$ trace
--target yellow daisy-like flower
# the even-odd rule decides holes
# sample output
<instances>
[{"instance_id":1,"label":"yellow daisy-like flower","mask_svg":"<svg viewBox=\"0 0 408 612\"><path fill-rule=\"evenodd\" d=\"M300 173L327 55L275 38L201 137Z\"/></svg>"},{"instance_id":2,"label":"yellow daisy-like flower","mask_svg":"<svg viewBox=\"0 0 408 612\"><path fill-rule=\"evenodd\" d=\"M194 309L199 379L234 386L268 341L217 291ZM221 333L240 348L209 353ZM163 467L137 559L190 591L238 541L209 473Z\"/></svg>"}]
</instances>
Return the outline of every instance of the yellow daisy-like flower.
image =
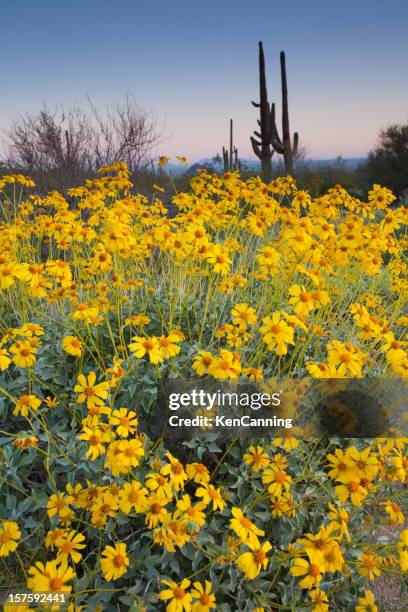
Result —
<instances>
[{"instance_id":1,"label":"yellow daisy-like flower","mask_svg":"<svg viewBox=\"0 0 408 612\"><path fill-rule=\"evenodd\" d=\"M287 491L290 487L292 479L281 467L273 463L270 468L265 469L262 475L262 482L268 485L268 492L272 495L276 497L280 497L283 490Z\"/></svg>"},{"instance_id":2,"label":"yellow daisy-like flower","mask_svg":"<svg viewBox=\"0 0 408 612\"><path fill-rule=\"evenodd\" d=\"M142 486L140 482L136 480L133 480L124 484L122 489L119 490L119 497L118 502L120 510L126 514L128 514L133 510L139 513L144 512L147 506L148 490Z\"/></svg>"},{"instance_id":3,"label":"yellow daisy-like flower","mask_svg":"<svg viewBox=\"0 0 408 612\"><path fill-rule=\"evenodd\" d=\"M290 570L290 572L292 575L297 577L304 576L299 583L300 588L305 589L311 589L317 586L321 581L322 577L321 568L319 564L310 562L302 557L296 557L293 565Z\"/></svg>"},{"instance_id":4,"label":"yellow daisy-like flower","mask_svg":"<svg viewBox=\"0 0 408 612\"><path fill-rule=\"evenodd\" d=\"M78 377L78 381L73 390L79 394L77 399L78 403L86 402L88 410L99 406L103 406L104 402L108 397L109 383L105 382L96 384L96 373L92 371L87 378L81 373Z\"/></svg>"},{"instance_id":5,"label":"yellow daisy-like flower","mask_svg":"<svg viewBox=\"0 0 408 612\"><path fill-rule=\"evenodd\" d=\"M193 599L193 603L191 608L192 612L210 612L211 609L216 609L216 601L215 596L212 592L212 585L211 581L205 580L205 587L199 582L194 582L193 587L191 594Z\"/></svg>"},{"instance_id":6,"label":"yellow daisy-like flower","mask_svg":"<svg viewBox=\"0 0 408 612\"><path fill-rule=\"evenodd\" d=\"M271 351L274 350L278 356L287 354L288 349L288 344L294 345L294 331L292 327L286 323L279 312L275 312L270 316L263 318L263 326L260 327L260 331L263 336L263 340Z\"/></svg>"},{"instance_id":7,"label":"yellow daisy-like flower","mask_svg":"<svg viewBox=\"0 0 408 612\"><path fill-rule=\"evenodd\" d=\"M225 349L220 349L220 358L215 358L214 360L208 368L208 373L217 379L228 379L226 378L237 379L241 371L241 366L240 359L238 354Z\"/></svg>"},{"instance_id":8,"label":"yellow daisy-like flower","mask_svg":"<svg viewBox=\"0 0 408 612\"><path fill-rule=\"evenodd\" d=\"M249 580L255 579L261 571L266 569L269 562L267 554L272 548L271 544L267 541L260 545L259 541L247 544L252 551L241 554L237 560L237 567L244 573L245 577Z\"/></svg>"},{"instance_id":9,"label":"yellow daisy-like flower","mask_svg":"<svg viewBox=\"0 0 408 612\"><path fill-rule=\"evenodd\" d=\"M199 376L203 376L208 373L209 367L214 363L215 357L210 353L206 351L200 351L194 358L192 368Z\"/></svg>"},{"instance_id":10,"label":"yellow daisy-like flower","mask_svg":"<svg viewBox=\"0 0 408 612\"><path fill-rule=\"evenodd\" d=\"M41 404L41 400L34 395L30 394L31 395L24 395L20 397L17 403L13 412L16 416L20 414L24 417L28 416L30 410L37 410Z\"/></svg>"},{"instance_id":11,"label":"yellow daisy-like flower","mask_svg":"<svg viewBox=\"0 0 408 612\"><path fill-rule=\"evenodd\" d=\"M126 547L126 543L117 543L113 546L107 545L102 552L100 563L102 572L104 576L105 580L109 581L118 579L126 573L129 565L129 559L127 555Z\"/></svg>"},{"instance_id":12,"label":"yellow daisy-like flower","mask_svg":"<svg viewBox=\"0 0 408 612\"><path fill-rule=\"evenodd\" d=\"M314 605L313 612L329 612L329 602L327 594L323 591L319 589L315 589L310 591L309 595Z\"/></svg>"},{"instance_id":13,"label":"yellow daisy-like flower","mask_svg":"<svg viewBox=\"0 0 408 612\"><path fill-rule=\"evenodd\" d=\"M169 601L166 607L166 612L191 612L192 594L187 592L187 590L191 584L190 580L184 578L179 584L173 581L167 580L160 581L168 588L160 592L159 597L161 601Z\"/></svg>"},{"instance_id":14,"label":"yellow daisy-like flower","mask_svg":"<svg viewBox=\"0 0 408 612\"><path fill-rule=\"evenodd\" d=\"M241 303L236 305L231 309L232 322L236 325L242 330L246 330L248 326L256 324L257 317L255 309L251 307L245 303Z\"/></svg>"},{"instance_id":15,"label":"yellow daisy-like flower","mask_svg":"<svg viewBox=\"0 0 408 612\"><path fill-rule=\"evenodd\" d=\"M135 432L138 425L138 420L137 416L135 412L124 407L114 410L111 414L109 421L110 424L116 427L116 431L118 435L123 437L127 437Z\"/></svg>"},{"instance_id":16,"label":"yellow daisy-like flower","mask_svg":"<svg viewBox=\"0 0 408 612\"><path fill-rule=\"evenodd\" d=\"M61 592L59 591L68 592L72 591L72 586L67 584L75 577L75 571L68 565L67 560L53 560L45 563L39 561L28 569L29 578L27 582L27 587L35 592Z\"/></svg>"},{"instance_id":17,"label":"yellow daisy-like flower","mask_svg":"<svg viewBox=\"0 0 408 612\"><path fill-rule=\"evenodd\" d=\"M35 355L37 351L37 347L33 346L30 342L26 341L18 341L10 346L9 352L13 354L12 360L18 367L25 368L33 366L35 363L36 359Z\"/></svg>"},{"instance_id":18,"label":"yellow daisy-like flower","mask_svg":"<svg viewBox=\"0 0 408 612\"><path fill-rule=\"evenodd\" d=\"M83 349L83 343L77 337L68 335L70 336L65 336L62 342L62 347L65 352L72 356L79 357L82 355Z\"/></svg>"},{"instance_id":19,"label":"yellow daisy-like flower","mask_svg":"<svg viewBox=\"0 0 408 612\"><path fill-rule=\"evenodd\" d=\"M0 348L0 370L4 371L8 368L11 362L11 358L10 358L6 349Z\"/></svg>"},{"instance_id":20,"label":"yellow daisy-like flower","mask_svg":"<svg viewBox=\"0 0 408 612\"><path fill-rule=\"evenodd\" d=\"M178 335L173 333L166 336L162 336L158 339L160 348L160 351L164 358L170 358L175 356L181 351L180 347L177 343L181 341Z\"/></svg>"},{"instance_id":21,"label":"yellow daisy-like flower","mask_svg":"<svg viewBox=\"0 0 408 612\"><path fill-rule=\"evenodd\" d=\"M389 516L390 525L396 525L401 524L402 526L405 522L405 517L400 505L390 500L385 502L381 502L381 505L383 505L385 510Z\"/></svg>"},{"instance_id":22,"label":"yellow daisy-like flower","mask_svg":"<svg viewBox=\"0 0 408 612\"><path fill-rule=\"evenodd\" d=\"M221 511L226 507L226 503L222 496L221 490L216 488L211 484L207 484L198 488L195 493L196 497L201 497L206 506L212 502L212 507L213 511L218 509Z\"/></svg>"},{"instance_id":23,"label":"yellow daisy-like flower","mask_svg":"<svg viewBox=\"0 0 408 612\"><path fill-rule=\"evenodd\" d=\"M243 543L247 544L251 547L254 546L256 547L259 542L257 536L264 536L265 532L257 527L249 518L245 516L240 508L234 507L231 510L233 517L230 521L230 528L236 533Z\"/></svg>"},{"instance_id":24,"label":"yellow daisy-like flower","mask_svg":"<svg viewBox=\"0 0 408 612\"><path fill-rule=\"evenodd\" d=\"M257 472L266 467L271 463L270 459L268 455L264 450L262 446L250 446L247 453L243 455L244 462L251 467L252 471Z\"/></svg>"},{"instance_id":25,"label":"yellow daisy-like flower","mask_svg":"<svg viewBox=\"0 0 408 612\"><path fill-rule=\"evenodd\" d=\"M132 337L133 342L129 344L129 348L135 356L140 359L146 355L148 356L151 363L156 364L160 363L164 360L164 356L160 344L159 339L153 336L145 338L138 336Z\"/></svg>"},{"instance_id":26,"label":"yellow daisy-like flower","mask_svg":"<svg viewBox=\"0 0 408 612\"><path fill-rule=\"evenodd\" d=\"M82 554L78 551L86 547L84 541L86 536L73 530L68 532L64 532L60 537L55 540L55 544L58 550L57 559L62 560L71 558L73 563L77 563L82 559Z\"/></svg>"},{"instance_id":27,"label":"yellow daisy-like flower","mask_svg":"<svg viewBox=\"0 0 408 612\"><path fill-rule=\"evenodd\" d=\"M363 591L365 596L357 598L359 604L355 606L355 612L377 612L378 608L375 603L374 594L369 590L367 589Z\"/></svg>"},{"instance_id":28,"label":"yellow daisy-like flower","mask_svg":"<svg viewBox=\"0 0 408 612\"><path fill-rule=\"evenodd\" d=\"M5 557L16 550L18 545L17 542L21 537L21 532L19 527L17 523L13 521L5 521L2 523L0 523L0 557Z\"/></svg>"},{"instance_id":29,"label":"yellow daisy-like flower","mask_svg":"<svg viewBox=\"0 0 408 612\"><path fill-rule=\"evenodd\" d=\"M209 483L210 479L210 475L208 469L204 464L200 463L191 463L186 465L186 472L189 479L199 484L205 484Z\"/></svg>"},{"instance_id":30,"label":"yellow daisy-like flower","mask_svg":"<svg viewBox=\"0 0 408 612\"><path fill-rule=\"evenodd\" d=\"M169 477L170 482L176 491L178 491L184 488L184 484L187 479L187 475L181 462L176 458L169 452L167 452L166 455L169 460L168 464L161 468L160 472L165 476Z\"/></svg>"},{"instance_id":31,"label":"yellow daisy-like flower","mask_svg":"<svg viewBox=\"0 0 408 612\"><path fill-rule=\"evenodd\" d=\"M359 558L358 569L359 573L363 576L365 576L371 581L381 574L381 570L378 564L379 560L372 552L366 552L361 554Z\"/></svg>"}]
</instances>

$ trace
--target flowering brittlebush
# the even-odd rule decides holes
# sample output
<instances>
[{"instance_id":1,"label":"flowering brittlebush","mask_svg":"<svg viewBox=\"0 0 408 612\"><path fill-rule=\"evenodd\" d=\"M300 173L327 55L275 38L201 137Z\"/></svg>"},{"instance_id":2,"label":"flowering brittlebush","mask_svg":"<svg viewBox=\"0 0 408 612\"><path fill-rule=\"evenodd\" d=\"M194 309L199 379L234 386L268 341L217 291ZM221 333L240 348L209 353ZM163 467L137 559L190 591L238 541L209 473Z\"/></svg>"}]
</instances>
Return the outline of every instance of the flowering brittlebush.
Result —
<instances>
[{"instance_id":1,"label":"flowering brittlebush","mask_svg":"<svg viewBox=\"0 0 408 612\"><path fill-rule=\"evenodd\" d=\"M161 437L165 417L158 390L168 379L197 377L223 385L240 381L284 394L279 414L291 419L312 378L327 392L344 390L347 378L408 379L406 226L407 210L386 187L375 184L364 200L354 197L338 184L317 198L297 187L293 177L278 177L266 184L258 177L240 178L238 171L218 175L202 168L191 180L190 190L170 196L173 184L164 184L169 157L161 156L151 198L136 192L123 161L102 168L84 183L61 194L34 195L34 181L19 174L0 177L0 536L0 591L15 583L34 591L71 593L70 610L138 610L180 612L295 610L376 610L377 580L408 573L407 489L408 439L397 429L392 438L319 440L299 437L297 429L273 439L221 439L210 428L205 437L179 441ZM216 415L220 406L210 405L196 415ZM388 419L394 409L393 400L380 408ZM167 216L169 198L178 214Z\"/></svg>"}]
</instances>

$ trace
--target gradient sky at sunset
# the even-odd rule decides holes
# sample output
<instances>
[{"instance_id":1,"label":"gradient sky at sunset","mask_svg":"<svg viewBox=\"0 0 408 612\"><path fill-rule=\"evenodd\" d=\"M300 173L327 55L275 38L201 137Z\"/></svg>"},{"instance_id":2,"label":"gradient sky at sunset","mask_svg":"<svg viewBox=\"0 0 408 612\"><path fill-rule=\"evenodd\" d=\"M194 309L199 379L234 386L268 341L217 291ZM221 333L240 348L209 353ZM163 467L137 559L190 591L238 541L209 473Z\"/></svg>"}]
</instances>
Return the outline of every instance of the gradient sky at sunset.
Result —
<instances>
[{"instance_id":1,"label":"gradient sky at sunset","mask_svg":"<svg viewBox=\"0 0 408 612\"><path fill-rule=\"evenodd\" d=\"M228 2L208 0L198 2L181 0L173 2L158 0L153 2L89 0L59 2L46 0L2 1L1 18L0 69L2 88L0 99L0 126L3 130L17 114L39 109L45 100L50 108L58 104L86 106L87 94L99 108L125 97L129 91L144 108L153 109L168 138L160 147L159 153L187 155L191 160L213 155L227 143L229 118L234 118L237 145L241 156L254 158L248 138L256 126L257 112L249 102L258 98L258 40L264 40L270 97L276 101L280 118L279 51L285 49L287 56L291 128L297 129L310 157L316 158L364 156L375 142L380 128L393 122L408 122L408 2L404 0L372 1L295 1L253 0Z\"/></svg>"}]
</instances>

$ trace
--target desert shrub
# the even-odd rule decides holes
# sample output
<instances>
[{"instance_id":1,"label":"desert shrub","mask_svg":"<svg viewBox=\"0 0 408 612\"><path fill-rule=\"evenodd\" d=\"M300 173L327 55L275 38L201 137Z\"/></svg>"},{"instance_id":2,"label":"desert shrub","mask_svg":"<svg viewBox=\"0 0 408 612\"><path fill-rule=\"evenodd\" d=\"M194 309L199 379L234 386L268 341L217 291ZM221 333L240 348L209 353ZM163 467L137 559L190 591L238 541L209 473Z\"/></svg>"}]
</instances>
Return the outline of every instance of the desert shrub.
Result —
<instances>
[{"instance_id":1,"label":"desert shrub","mask_svg":"<svg viewBox=\"0 0 408 612\"><path fill-rule=\"evenodd\" d=\"M406 327L407 268L404 260L406 208L390 209L394 195L376 184L365 202L336 187L314 200L289 177L281 177L266 185L257 177L243 181L234 172L218 177L204 171L191 179L191 189L172 196L179 213L170 220L157 192L151 202L145 195L132 195L127 166L120 163L101 169L97 177L67 192L75 207L56 191L42 197L30 193L34 183L20 174L2 178L0 240L0 575L6 588L71 592L70 610L282 610L375 609L371 585L379 575L402 578L408 567L408 531L403 531L408 461L406 440L398 430L390 437L341 441L295 431L287 438L219 441L216 435L186 441L169 451L162 439L148 436L149 424L164 419L157 403L157 384L162 378L205 376L219 381L250 380L270 386L277 377L288 377L288 415L312 377L341 387L348 378L407 378ZM387 520L401 532L376 538L376 527Z\"/></svg>"}]
</instances>

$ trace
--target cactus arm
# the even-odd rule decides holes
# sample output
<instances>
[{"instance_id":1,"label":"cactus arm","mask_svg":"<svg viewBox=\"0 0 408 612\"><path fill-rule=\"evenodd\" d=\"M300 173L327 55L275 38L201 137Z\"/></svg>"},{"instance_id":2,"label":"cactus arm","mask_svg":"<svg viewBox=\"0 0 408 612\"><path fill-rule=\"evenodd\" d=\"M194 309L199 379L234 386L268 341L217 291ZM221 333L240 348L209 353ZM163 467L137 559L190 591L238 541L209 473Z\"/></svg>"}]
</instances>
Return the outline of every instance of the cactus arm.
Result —
<instances>
[{"instance_id":1,"label":"cactus arm","mask_svg":"<svg viewBox=\"0 0 408 612\"><path fill-rule=\"evenodd\" d=\"M293 144L293 155L295 156L297 154L299 142L299 136L298 132L296 132L294 133Z\"/></svg>"},{"instance_id":2,"label":"cactus arm","mask_svg":"<svg viewBox=\"0 0 408 612\"><path fill-rule=\"evenodd\" d=\"M260 147L261 143L257 141L256 140L255 138L251 136L250 138L253 150L256 156L260 159L262 159L262 155Z\"/></svg>"},{"instance_id":3,"label":"cactus arm","mask_svg":"<svg viewBox=\"0 0 408 612\"><path fill-rule=\"evenodd\" d=\"M280 54L281 74L282 100L282 137L283 143L289 143L290 147L290 134L289 121L288 98L287 78L286 71L286 63L285 54L282 50Z\"/></svg>"}]
</instances>

